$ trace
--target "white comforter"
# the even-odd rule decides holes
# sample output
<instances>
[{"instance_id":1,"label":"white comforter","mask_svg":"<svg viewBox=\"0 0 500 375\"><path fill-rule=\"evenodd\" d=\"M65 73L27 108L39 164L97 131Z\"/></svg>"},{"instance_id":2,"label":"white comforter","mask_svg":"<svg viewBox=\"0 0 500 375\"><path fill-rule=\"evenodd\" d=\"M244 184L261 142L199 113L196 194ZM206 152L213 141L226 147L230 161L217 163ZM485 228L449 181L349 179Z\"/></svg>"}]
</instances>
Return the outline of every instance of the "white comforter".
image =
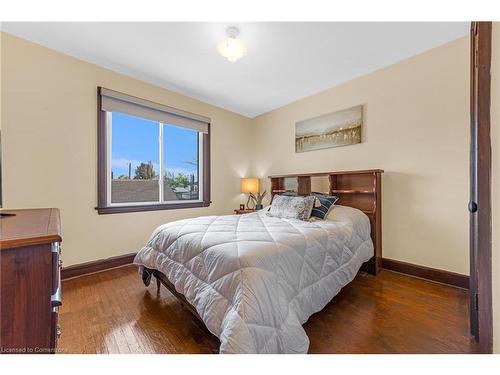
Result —
<instances>
[{"instance_id":1,"label":"white comforter","mask_svg":"<svg viewBox=\"0 0 500 375\"><path fill-rule=\"evenodd\" d=\"M307 353L309 341L302 326L312 314L320 310L348 283L354 278L362 263L371 258L373 254L369 220L361 211L336 205L327 221L306 222L294 219L281 219L267 216L265 210L253 214L201 217L177 221L162 225L155 230L145 247L139 251L134 262L162 272L196 309L210 331L221 339L220 353Z\"/></svg>"}]
</instances>

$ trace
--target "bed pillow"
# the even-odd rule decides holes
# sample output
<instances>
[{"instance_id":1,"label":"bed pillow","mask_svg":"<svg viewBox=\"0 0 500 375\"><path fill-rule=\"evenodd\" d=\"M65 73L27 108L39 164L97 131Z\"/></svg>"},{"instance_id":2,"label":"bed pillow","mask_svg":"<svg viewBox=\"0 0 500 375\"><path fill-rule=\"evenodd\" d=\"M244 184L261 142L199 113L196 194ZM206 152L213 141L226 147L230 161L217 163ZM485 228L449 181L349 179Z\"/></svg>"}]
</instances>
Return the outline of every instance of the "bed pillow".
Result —
<instances>
[{"instance_id":1,"label":"bed pillow","mask_svg":"<svg viewBox=\"0 0 500 375\"><path fill-rule=\"evenodd\" d=\"M327 217L330 211L335 203L338 199L338 197L319 193L313 193L313 195L320 203L320 205L314 205L311 213L311 217L315 217L323 220Z\"/></svg>"},{"instance_id":2,"label":"bed pillow","mask_svg":"<svg viewBox=\"0 0 500 375\"><path fill-rule=\"evenodd\" d=\"M275 217L288 219L292 219L309 220L314 203L316 199L314 196L308 196L302 197L289 196L275 195L270 208L268 215Z\"/></svg>"}]
</instances>

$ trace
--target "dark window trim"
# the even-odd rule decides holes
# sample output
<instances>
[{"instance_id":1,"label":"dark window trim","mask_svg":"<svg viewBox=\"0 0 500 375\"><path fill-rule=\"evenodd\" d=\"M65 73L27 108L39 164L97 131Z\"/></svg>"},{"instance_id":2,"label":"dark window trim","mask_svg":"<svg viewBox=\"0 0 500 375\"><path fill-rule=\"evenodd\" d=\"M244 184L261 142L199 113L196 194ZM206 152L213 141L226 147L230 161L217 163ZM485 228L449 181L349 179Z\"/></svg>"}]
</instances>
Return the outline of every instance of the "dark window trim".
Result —
<instances>
[{"instance_id":1,"label":"dark window trim","mask_svg":"<svg viewBox=\"0 0 500 375\"><path fill-rule=\"evenodd\" d=\"M203 152L203 201L197 202L163 203L143 205L113 206L107 206L107 148L106 117L106 112L101 109L101 87L97 87L97 145L98 149L97 166L97 172L98 204L96 208L98 214L108 214L149 211L180 209L188 208L207 207L211 204L210 195L210 183L211 179L210 172L210 124L208 124L208 134L202 134Z\"/></svg>"}]
</instances>

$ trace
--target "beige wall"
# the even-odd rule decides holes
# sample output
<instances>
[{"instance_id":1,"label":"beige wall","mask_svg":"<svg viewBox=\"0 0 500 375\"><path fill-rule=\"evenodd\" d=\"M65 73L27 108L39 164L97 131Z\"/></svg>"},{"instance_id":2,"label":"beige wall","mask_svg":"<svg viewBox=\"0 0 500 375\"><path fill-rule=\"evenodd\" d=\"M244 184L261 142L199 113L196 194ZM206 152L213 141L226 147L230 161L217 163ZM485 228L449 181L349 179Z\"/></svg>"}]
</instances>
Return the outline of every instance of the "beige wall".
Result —
<instances>
[{"instance_id":1,"label":"beige wall","mask_svg":"<svg viewBox=\"0 0 500 375\"><path fill-rule=\"evenodd\" d=\"M492 240L493 260L493 296L494 352L500 354L500 23L496 22L493 25L492 55L491 84L491 104L492 102L491 111L492 121L491 125L492 149L492 232L493 236Z\"/></svg>"},{"instance_id":2,"label":"beige wall","mask_svg":"<svg viewBox=\"0 0 500 375\"><path fill-rule=\"evenodd\" d=\"M2 112L2 63L1 54L2 48L2 44L3 34L4 33L0 32L0 132L2 128L2 117L3 119ZM0 167L1 165L2 156L1 147L1 133L0 135ZM0 184L2 184L2 179L0 174ZM0 189L1 191L1 187L0 185Z\"/></svg>"},{"instance_id":3,"label":"beige wall","mask_svg":"<svg viewBox=\"0 0 500 375\"><path fill-rule=\"evenodd\" d=\"M384 257L461 273L468 274L468 215L466 209L468 198L469 102L468 61L469 51L468 36L388 67L257 117L255 121L257 146L254 152L254 168L260 177L280 173L381 168L385 170L383 177L383 252ZM294 122L360 104L364 105L363 144L302 153L294 152Z\"/></svg>"},{"instance_id":4,"label":"beige wall","mask_svg":"<svg viewBox=\"0 0 500 375\"><path fill-rule=\"evenodd\" d=\"M255 118L249 119L73 58L4 33L2 44L2 102L4 173L4 203L11 208L55 206L61 208L64 234L64 262L69 265L136 251L143 245L154 227L164 222L192 216L229 213L244 199L239 193L239 177L254 174L264 177L270 174L351 169L382 168L386 170L383 180L383 249L385 257L468 274L468 229L466 206L468 193L468 38L464 38ZM110 215L97 215L94 209L96 203L96 136L95 89L99 85L207 116L212 118L212 204L209 208ZM294 150L294 125L296 121L358 104L365 104L365 123L363 144L346 147L296 154Z\"/></svg>"},{"instance_id":5,"label":"beige wall","mask_svg":"<svg viewBox=\"0 0 500 375\"><path fill-rule=\"evenodd\" d=\"M2 127L2 89L1 91L2 84L1 86L2 78L2 64L1 53L0 56L0 131ZM3 34L4 33L0 32L0 53L2 50L2 44ZM0 155L0 160L1 158L1 153Z\"/></svg>"},{"instance_id":6,"label":"beige wall","mask_svg":"<svg viewBox=\"0 0 500 375\"><path fill-rule=\"evenodd\" d=\"M1 138L2 120L3 117L2 112L2 61L1 57L2 45L3 34L0 30L0 194L2 194L1 191L3 185L2 180L1 172L2 158L2 146L1 148L2 142ZM2 206L2 202L0 202L0 207Z\"/></svg>"},{"instance_id":7,"label":"beige wall","mask_svg":"<svg viewBox=\"0 0 500 375\"><path fill-rule=\"evenodd\" d=\"M3 77L1 84L3 107L2 115L3 179L5 206L11 208L44 207L57 207L61 209L64 242L63 255L65 266L136 251L143 245L154 228L164 222L193 216L230 213L243 199L239 194L239 178L248 173L253 135L250 120L235 114L145 83L62 54L4 33L1 53ZM212 118L212 206L205 208L108 215L98 215L94 209L97 203L96 180L96 86L102 86L206 116Z\"/></svg>"}]
</instances>

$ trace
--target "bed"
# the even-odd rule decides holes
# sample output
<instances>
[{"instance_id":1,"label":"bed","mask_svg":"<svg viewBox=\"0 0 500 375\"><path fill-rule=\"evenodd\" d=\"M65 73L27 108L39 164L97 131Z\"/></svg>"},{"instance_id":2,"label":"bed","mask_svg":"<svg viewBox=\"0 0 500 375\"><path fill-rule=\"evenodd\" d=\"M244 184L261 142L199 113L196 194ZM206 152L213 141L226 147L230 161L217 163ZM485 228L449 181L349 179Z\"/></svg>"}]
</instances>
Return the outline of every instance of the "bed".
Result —
<instances>
[{"instance_id":1,"label":"bed","mask_svg":"<svg viewBox=\"0 0 500 375\"><path fill-rule=\"evenodd\" d=\"M155 277L159 286L164 285L194 314L205 324L209 331L220 339L220 353L307 353L309 340L302 326L312 314L319 311L346 285L353 280L361 267L376 275L381 254L379 233L381 223L377 221L380 217L380 169L375 171L329 172L330 190L341 198L327 219L311 222L294 219L283 219L269 216L266 209L246 215L208 216L182 220L161 225L154 231L145 247L139 251L134 261L139 266L146 286ZM281 183L285 176L271 176L272 194L284 193ZM310 194L310 183L304 182L304 175L295 175L299 180L298 194ZM372 205L367 207L367 196L371 197Z\"/></svg>"}]
</instances>

